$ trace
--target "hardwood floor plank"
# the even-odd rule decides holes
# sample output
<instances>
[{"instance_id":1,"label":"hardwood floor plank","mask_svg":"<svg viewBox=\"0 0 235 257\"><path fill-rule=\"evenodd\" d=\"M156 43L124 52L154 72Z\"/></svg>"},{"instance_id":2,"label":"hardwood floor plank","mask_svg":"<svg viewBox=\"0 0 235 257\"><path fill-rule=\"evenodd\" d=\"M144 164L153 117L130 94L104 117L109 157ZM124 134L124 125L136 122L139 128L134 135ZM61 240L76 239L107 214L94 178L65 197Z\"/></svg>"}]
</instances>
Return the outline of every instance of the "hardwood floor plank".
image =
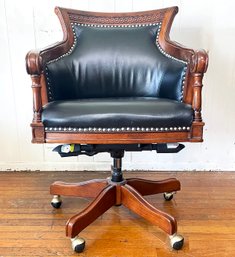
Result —
<instances>
[{"instance_id":1,"label":"hardwood floor plank","mask_svg":"<svg viewBox=\"0 0 235 257\"><path fill-rule=\"evenodd\" d=\"M168 236L163 232L124 207L113 207L80 233L86 240L87 246L83 254L74 254L71 248L70 240L65 237L65 224L68 219L88 205L89 199L63 197L63 204L61 209L55 210L50 205L49 185L56 180L60 180L68 182L81 181L97 178L106 178L110 174L105 172L0 172L0 257L20 256L24 257L45 256L114 257L213 257L230 257L235 256L235 207L234 203L235 197L235 172L127 172L125 177L136 177L156 180L171 177L177 177L181 182L182 190L175 195L172 201L165 202L162 195L149 196L145 198L160 209L170 213L178 219L178 230L185 238L185 247L180 251L172 251L169 246Z\"/></svg>"}]
</instances>

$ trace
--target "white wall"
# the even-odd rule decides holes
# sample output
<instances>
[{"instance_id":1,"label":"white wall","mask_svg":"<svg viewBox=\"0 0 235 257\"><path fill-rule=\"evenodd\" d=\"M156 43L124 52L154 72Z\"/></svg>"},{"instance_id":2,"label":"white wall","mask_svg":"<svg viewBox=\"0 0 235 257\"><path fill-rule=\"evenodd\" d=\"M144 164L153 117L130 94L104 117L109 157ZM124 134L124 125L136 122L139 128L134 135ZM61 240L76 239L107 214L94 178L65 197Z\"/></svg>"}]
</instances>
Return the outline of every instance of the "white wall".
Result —
<instances>
[{"instance_id":1,"label":"white wall","mask_svg":"<svg viewBox=\"0 0 235 257\"><path fill-rule=\"evenodd\" d=\"M163 170L235 170L235 49L234 45L235 39L235 25L234 14L235 2L230 0L218 1L211 1L199 0L195 1L181 0L77 0L37 0L0 0L0 118L0 170L58 170L109 169L111 159L108 154L102 154L92 157L67 158L63 159L51 152L53 145L31 145L31 131L29 125L32 118L32 106L31 81L25 70L24 58L28 50L45 46L61 39L62 34L58 20L53 11L55 5L93 11L135 11L152 9L175 5L179 5L180 11L175 20L171 36L175 40L185 45L196 49L203 48L209 51L210 60L208 71L204 80L203 99L203 118L206 123L203 144L186 144L186 149L178 154L157 154L152 152L134 153L127 153L124 162L124 168L128 169Z\"/></svg>"}]
</instances>

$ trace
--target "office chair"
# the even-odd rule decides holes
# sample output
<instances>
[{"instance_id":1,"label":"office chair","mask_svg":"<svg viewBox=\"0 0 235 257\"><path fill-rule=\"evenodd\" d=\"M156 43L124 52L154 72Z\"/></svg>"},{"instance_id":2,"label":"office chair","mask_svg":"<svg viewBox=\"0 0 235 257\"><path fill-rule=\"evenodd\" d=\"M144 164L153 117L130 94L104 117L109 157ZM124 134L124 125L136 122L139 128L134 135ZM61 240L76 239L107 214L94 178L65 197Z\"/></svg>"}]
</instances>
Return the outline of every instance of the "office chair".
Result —
<instances>
[{"instance_id":1,"label":"office chair","mask_svg":"<svg viewBox=\"0 0 235 257\"><path fill-rule=\"evenodd\" d=\"M59 144L54 150L63 157L74 156L84 154L92 156L101 152L109 152L113 160L111 177L106 179L98 179L75 183L56 182L51 185L50 192L53 196L51 204L55 208L60 208L62 202L61 195L93 198L92 202L81 212L69 219L66 226L66 235L71 238L73 249L77 252L83 252L85 245L85 240L79 237L79 233L106 211L114 205L123 205L160 228L168 234L172 248L178 250L182 248L185 239L177 233L177 222L173 217L151 205L143 196L163 193L166 200L171 200L174 193L180 189L180 182L174 178L156 181L135 178L131 179L124 179L122 171L122 159L126 151L155 151L159 153L176 153L184 148L183 142L202 142L204 124L201 115L201 93L203 76L207 69L208 61L207 53L203 50L194 51L170 40L169 34L174 17L178 11L177 6L158 10L140 12L120 13L103 13L74 10L56 7L55 11L60 20L64 36L62 41L44 49L29 51L26 57L27 71L32 80L33 102L32 143L54 143Z\"/></svg>"}]
</instances>

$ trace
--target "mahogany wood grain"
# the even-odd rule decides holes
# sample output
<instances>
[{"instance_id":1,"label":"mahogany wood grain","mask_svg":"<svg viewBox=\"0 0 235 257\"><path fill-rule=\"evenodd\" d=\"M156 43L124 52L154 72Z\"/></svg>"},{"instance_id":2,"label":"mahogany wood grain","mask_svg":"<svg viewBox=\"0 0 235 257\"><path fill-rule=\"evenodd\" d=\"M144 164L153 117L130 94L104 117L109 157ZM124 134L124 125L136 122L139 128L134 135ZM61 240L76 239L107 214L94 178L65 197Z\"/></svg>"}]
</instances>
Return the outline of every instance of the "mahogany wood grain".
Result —
<instances>
[{"instance_id":1,"label":"mahogany wood grain","mask_svg":"<svg viewBox=\"0 0 235 257\"><path fill-rule=\"evenodd\" d=\"M204 123L199 123L194 122L191 129L189 132L161 132L157 133L151 132L147 132L143 133L139 132L131 133L133 132L123 133L73 133L69 132L65 133L54 133L56 132L51 133L49 132L45 133L45 142L50 143L69 143L92 144L125 144L148 143L160 143L181 142L194 141L198 142L202 142L202 134L198 133L191 134L195 131L193 126L198 126L203 127Z\"/></svg>"},{"instance_id":2,"label":"mahogany wood grain","mask_svg":"<svg viewBox=\"0 0 235 257\"><path fill-rule=\"evenodd\" d=\"M161 193L178 191L181 189L180 183L177 179L173 178L171 178L159 181L156 181L144 179L135 178L131 178L126 180L128 185L129 185L137 190L141 195L146 196L144 195L149 195Z\"/></svg>"},{"instance_id":3,"label":"mahogany wood grain","mask_svg":"<svg viewBox=\"0 0 235 257\"><path fill-rule=\"evenodd\" d=\"M122 190L122 201L123 205L147 220L152 223L156 225L164 231L170 235L171 235L177 232L177 223L175 219L171 216L168 214L161 211L154 207L139 194L135 189L128 185L126 185L121 188Z\"/></svg>"},{"instance_id":4,"label":"mahogany wood grain","mask_svg":"<svg viewBox=\"0 0 235 257\"><path fill-rule=\"evenodd\" d=\"M104 179L95 179L91 180L77 183L67 183L59 181L54 182L50 187L50 194L55 195L71 196L84 197L93 198L97 196L108 184L106 180Z\"/></svg>"},{"instance_id":5,"label":"mahogany wood grain","mask_svg":"<svg viewBox=\"0 0 235 257\"><path fill-rule=\"evenodd\" d=\"M116 190L115 186L111 185L108 185L107 187L102 190L99 194L91 203L88 207L83 210L83 211L69 219L66 225L66 236L73 238L78 235L81 231L94 221L116 203Z\"/></svg>"}]
</instances>

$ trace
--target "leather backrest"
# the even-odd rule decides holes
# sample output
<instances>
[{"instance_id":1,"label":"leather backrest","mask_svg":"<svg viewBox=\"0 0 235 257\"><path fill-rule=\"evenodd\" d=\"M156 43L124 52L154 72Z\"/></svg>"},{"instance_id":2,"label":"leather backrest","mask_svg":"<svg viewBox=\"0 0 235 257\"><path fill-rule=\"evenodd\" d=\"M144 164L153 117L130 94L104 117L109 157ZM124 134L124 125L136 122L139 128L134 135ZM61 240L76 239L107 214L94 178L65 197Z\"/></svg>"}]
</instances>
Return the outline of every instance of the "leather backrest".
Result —
<instances>
[{"instance_id":1,"label":"leather backrest","mask_svg":"<svg viewBox=\"0 0 235 257\"><path fill-rule=\"evenodd\" d=\"M182 89L184 77L186 69L186 63L176 59L168 55L162 50L157 41L160 25L156 24L147 26L123 27L92 27L75 24L73 25L75 40L76 44L72 48L67 54L49 62L46 66L46 74L49 98L49 101L56 100L91 98L126 97L154 97L174 99L180 101L182 98Z\"/></svg>"}]
</instances>

